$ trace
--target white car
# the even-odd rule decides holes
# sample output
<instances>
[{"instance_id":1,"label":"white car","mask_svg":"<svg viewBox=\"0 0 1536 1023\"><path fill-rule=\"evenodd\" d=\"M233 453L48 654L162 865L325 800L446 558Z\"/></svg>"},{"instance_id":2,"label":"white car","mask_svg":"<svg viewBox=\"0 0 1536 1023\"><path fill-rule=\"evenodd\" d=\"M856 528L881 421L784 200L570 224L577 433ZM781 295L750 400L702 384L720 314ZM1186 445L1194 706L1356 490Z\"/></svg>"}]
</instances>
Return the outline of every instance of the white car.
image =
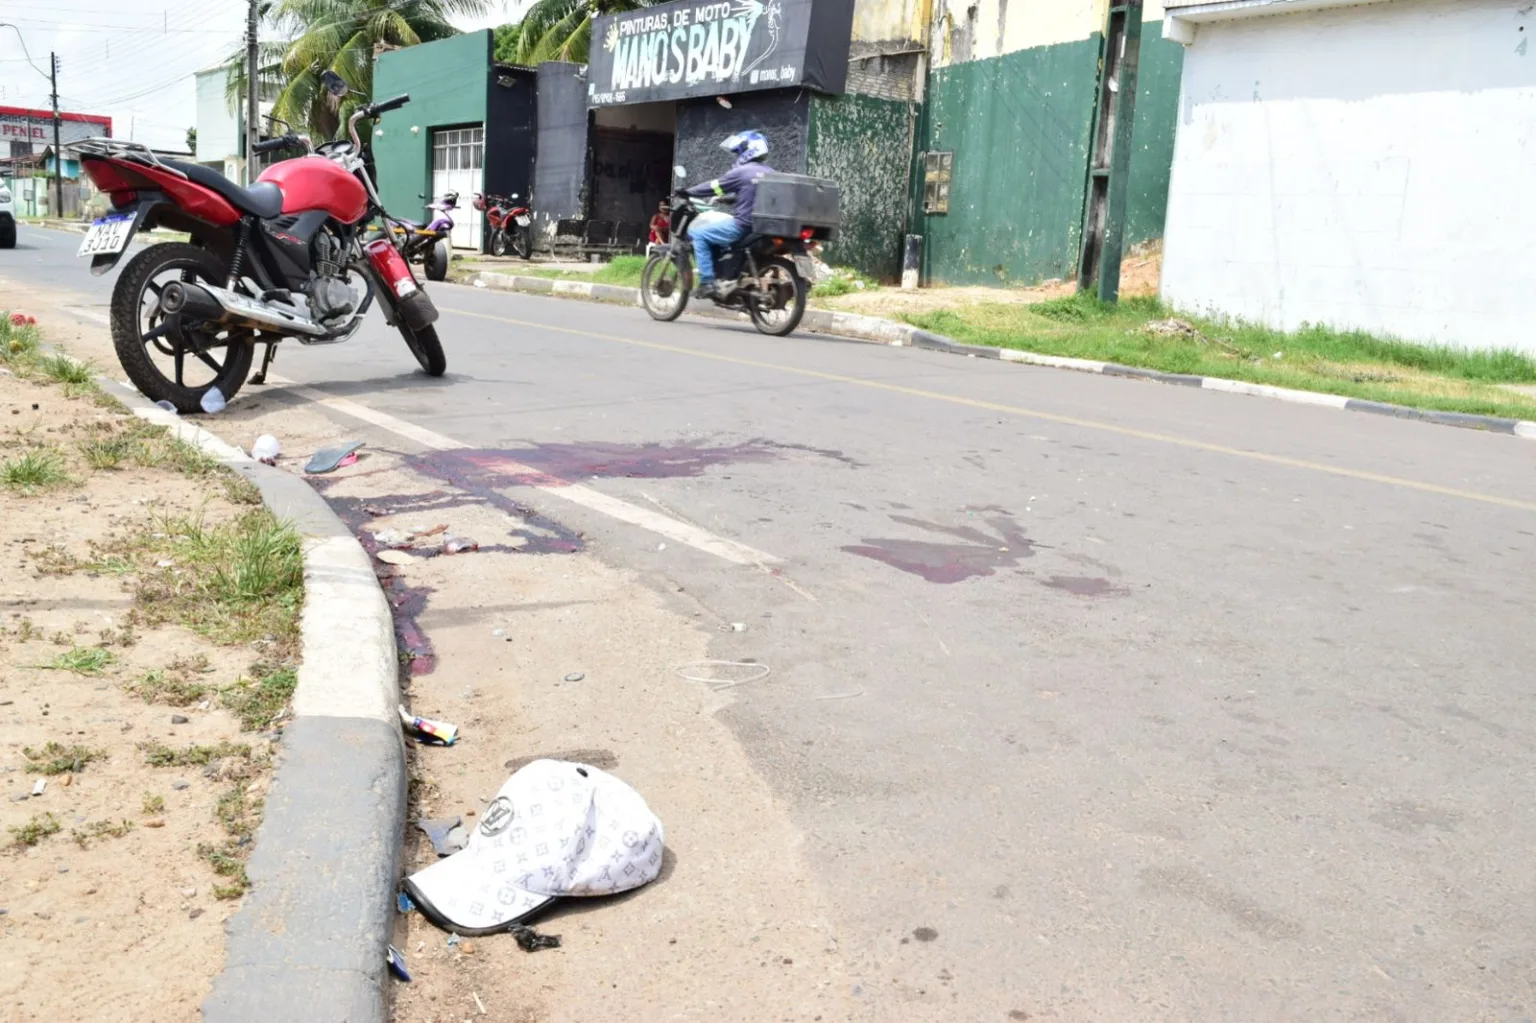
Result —
<instances>
[{"instance_id":1,"label":"white car","mask_svg":"<svg viewBox=\"0 0 1536 1023\"><path fill-rule=\"evenodd\" d=\"M14 248L16 241L16 224L14 203L12 194L4 185L0 183L0 249L7 249Z\"/></svg>"}]
</instances>

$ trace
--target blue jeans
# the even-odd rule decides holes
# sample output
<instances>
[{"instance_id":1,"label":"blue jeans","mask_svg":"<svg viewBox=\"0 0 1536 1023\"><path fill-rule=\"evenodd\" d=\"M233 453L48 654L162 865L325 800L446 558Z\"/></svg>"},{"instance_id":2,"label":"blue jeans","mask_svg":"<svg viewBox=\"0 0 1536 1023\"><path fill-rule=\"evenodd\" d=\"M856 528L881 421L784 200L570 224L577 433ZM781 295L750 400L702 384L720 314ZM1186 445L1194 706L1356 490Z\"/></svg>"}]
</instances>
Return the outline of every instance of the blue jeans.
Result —
<instances>
[{"instance_id":1,"label":"blue jeans","mask_svg":"<svg viewBox=\"0 0 1536 1023\"><path fill-rule=\"evenodd\" d=\"M731 215L718 211L707 211L698 215L689 228L689 236L692 240L701 285L713 283L715 278L713 245L725 246L744 237L749 231Z\"/></svg>"}]
</instances>

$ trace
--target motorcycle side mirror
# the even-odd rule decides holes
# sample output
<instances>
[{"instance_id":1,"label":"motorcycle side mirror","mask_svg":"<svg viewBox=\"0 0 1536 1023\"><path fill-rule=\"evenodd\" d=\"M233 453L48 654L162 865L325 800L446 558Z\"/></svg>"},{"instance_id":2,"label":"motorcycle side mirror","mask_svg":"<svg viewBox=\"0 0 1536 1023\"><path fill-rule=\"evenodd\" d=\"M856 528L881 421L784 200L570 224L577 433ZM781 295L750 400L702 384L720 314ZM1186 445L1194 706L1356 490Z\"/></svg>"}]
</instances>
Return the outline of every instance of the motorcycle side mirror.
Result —
<instances>
[{"instance_id":1,"label":"motorcycle side mirror","mask_svg":"<svg viewBox=\"0 0 1536 1023\"><path fill-rule=\"evenodd\" d=\"M688 176L685 167L679 164L673 167L675 177L679 179L684 179Z\"/></svg>"},{"instance_id":2,"label":"motorcycle side mirror","mask_svg":"<svg viewBox=\"0 0 1536 1023\"><path fill-rule=\"evenodd\" d=\"M349 88L346 82L335 71L327 70L321 74L321 83L326 92L331 96L340 100L349 94Z\"/></svg>"}]
</instances>

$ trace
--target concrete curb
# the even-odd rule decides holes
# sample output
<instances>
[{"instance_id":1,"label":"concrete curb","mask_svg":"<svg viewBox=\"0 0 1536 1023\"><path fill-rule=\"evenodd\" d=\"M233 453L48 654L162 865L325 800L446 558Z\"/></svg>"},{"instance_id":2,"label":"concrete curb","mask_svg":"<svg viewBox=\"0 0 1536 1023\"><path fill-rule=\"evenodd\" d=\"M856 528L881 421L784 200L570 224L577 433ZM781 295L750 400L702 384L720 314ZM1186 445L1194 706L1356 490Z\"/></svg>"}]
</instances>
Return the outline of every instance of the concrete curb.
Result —
<instances>
[{"instance_id":1,"label":"concrete curb","mask_svg":"<svg viewBox=\"0 0 1536 1023\"><path fill-rule=\"evenodd\" d=\"M1137 379L1323 407L1409 419L1536 440L1536 422L1481 415L1419 409L1320 392L1312 392L1226 379L1175 374L1092 360L1058 357L1012 349L964 344L916 327L878 317L808 308L801 325L802 330L895 346L911 347L962 356ZM639 289L580 281L530 277L481 271L474 274L472 281L489 288L640 306ZM738 314L708 308L693 314L712 318L738 318Z\"/></svg>"},{"instance_id":2,"label":"concrete curb","mask_svg":"<svg viewBox=\"0 0 1536 1023\"><path fill-rule=\"evenodd\" d=\"M258 462L198 426L156 406L120 383L99 377L100 385L139 417L196 446L257 486L267 507L303 536L306 592L302 620L302 656L292 722L285 728L278 764L247 869L253 888L228 926L226 962L202 1008L205 1021L248 1023L301 1019L327 1023L382 1023L389 1017L385 953L394 925L400 843L406 808L404 749L398 723L398 664L392 616L366 552L321 497L301 479Z\"/></svg>"}]
</instances>

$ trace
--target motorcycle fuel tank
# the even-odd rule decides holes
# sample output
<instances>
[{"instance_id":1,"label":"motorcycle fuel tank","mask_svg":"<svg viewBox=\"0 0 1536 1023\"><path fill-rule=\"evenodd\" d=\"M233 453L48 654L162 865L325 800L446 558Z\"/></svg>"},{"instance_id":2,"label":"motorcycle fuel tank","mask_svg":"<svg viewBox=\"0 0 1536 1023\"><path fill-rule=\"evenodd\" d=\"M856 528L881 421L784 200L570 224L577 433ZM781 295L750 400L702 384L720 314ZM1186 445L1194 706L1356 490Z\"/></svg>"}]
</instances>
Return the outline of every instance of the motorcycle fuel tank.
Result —
<instances>
[{"instance_id":1,"label":"motorcycle fuel tank","mask_svg":"<svg viewBox=\"0 0 1536 1023\"><path fill-rule=\"evenodd\" d=\"M276 163L261 174L258 180L277 184L283 194L283 214L296 214L312 210L323 210L342 223L351 224L361 219L367 211L368 197L363 185L350 173L333 161L321 156L307 156Z\"/></svg>"}]
</instances>

